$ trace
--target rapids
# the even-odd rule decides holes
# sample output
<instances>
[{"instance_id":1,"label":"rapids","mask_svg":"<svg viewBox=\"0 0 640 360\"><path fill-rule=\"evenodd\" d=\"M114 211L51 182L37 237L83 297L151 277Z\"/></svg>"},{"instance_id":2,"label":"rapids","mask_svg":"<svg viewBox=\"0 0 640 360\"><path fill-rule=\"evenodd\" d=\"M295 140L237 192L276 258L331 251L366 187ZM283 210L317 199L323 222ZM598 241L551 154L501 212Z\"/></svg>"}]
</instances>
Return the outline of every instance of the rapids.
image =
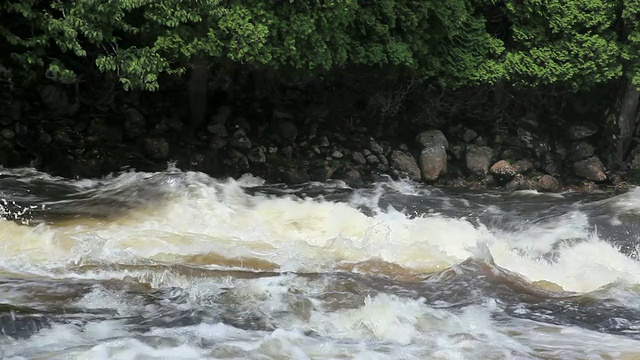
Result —
<instances>
[{"instance_id":1,"label":"rapids","mask_svg":"<svg viewBox=\"0 0 640 360\"><path fill-rule=\"evenodd\" d=\"M340 181L292 186L270 185L248 174L239 179L213 179L202 173L184 172L171 167L162 173L127 172L100 179L65 180L29 169L0 169L0 359L640 359L640 189L635 188L624 194L562 194L479 192L443 189L383 178L368 187L350 188Z\"/></svg>"}]
</instances>

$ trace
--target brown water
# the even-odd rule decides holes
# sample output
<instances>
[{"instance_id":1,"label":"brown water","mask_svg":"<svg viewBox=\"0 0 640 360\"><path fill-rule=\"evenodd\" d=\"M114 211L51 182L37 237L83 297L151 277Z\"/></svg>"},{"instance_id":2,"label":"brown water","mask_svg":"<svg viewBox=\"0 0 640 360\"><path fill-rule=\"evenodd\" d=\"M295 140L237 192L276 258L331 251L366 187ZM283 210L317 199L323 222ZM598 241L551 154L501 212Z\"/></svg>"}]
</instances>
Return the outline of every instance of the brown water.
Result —
<instances>
[{"instance_id":1,"label":"brown water","mask_svg":"<svg viewBox=\"0 0 640 360\"><path fill-rule=\"evenodd\" d=\"M352 189L339 182L291 187L267 185L249 175L237 180L221 180L173 169L160 173L128 173L100 180L69 181L26 169L0 171L0 359L640 359L640 264L637 259L640 230L640 189L612 197L605 195L453 192L400 181L381 181L366 188Z\"/></svg>"}]
</instances>

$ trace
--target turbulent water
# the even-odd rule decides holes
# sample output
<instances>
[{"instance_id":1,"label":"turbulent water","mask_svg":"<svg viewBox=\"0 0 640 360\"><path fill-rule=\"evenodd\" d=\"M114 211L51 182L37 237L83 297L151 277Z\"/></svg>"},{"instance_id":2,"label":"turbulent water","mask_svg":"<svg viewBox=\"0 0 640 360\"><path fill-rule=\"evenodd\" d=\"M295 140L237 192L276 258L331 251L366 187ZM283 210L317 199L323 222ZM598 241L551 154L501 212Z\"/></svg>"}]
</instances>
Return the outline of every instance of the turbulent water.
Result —
<instances>
[{"instance_id":1,"label":"turbulent water","mask_svg":"<svg viewBox=\"0 0 640 360\"><path fill-rule=\"evenodd\" d=\"M99 180L68 181L26 169L0 171L0 359L640 359L640 263L638 259L640 228L640 188L621 195L474 192L437 189L413 183L382 179L369 187L354 189L339 182L291 187L268 185L250 175L237 180L213 179L203 174L170 169L161 173L130 172Z\"/></svg>"}]
</instances>

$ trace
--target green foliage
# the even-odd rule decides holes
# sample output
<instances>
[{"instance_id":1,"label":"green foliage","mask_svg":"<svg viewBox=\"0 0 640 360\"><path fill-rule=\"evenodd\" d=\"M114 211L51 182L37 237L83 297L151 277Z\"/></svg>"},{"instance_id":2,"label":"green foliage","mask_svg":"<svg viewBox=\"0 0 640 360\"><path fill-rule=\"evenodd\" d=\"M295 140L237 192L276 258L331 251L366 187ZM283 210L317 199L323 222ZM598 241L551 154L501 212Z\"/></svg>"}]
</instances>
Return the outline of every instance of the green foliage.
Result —
<instances>
[{"instance_id":1,"label":"green foliage","mask_svg":"<svg viewBox=\"0 0 640 360\"><path fill-rule=\"evenodd\" d=\"M8 0L0 4L0 36L8 43L11 57L31 78L43 74L56 81L71 83L81 78L89 63L101 71L116 74L125 89L158 90L161 74L180 76L196 63L218 68L235 63L287 73L315 74L350 65L377 67L393 66L414 77L435 79L445 86L454 87L491 83L503 79L530 84L557 83L581 89L626 75L640 85L640 0L406 0L319 0L315 1L299 0L251 1L233 0L52 0ZM487 23L500 23L500 30L492 29ZM499 20L489 17L490 13L501 14Z\"/></svg>"}]
</instances>

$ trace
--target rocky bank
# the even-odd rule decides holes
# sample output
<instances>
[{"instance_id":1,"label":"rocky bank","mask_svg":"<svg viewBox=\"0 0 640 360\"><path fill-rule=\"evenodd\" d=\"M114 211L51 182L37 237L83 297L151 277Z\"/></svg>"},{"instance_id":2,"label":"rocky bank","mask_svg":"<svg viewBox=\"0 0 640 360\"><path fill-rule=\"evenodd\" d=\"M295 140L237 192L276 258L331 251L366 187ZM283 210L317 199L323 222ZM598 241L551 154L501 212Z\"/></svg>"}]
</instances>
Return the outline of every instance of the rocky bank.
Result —
<instances>
[{"instance_id":1,"label":"rocky bank","mask_svg":"<svg viewBox=\"0 0 640 360\"><path fill-rule=\"evenodd\" d=\"M445 121L416 121L416 114L366 119L361 111L354 122L353 102L344 101L343 94L305 94L302 90L290 89L292 101L279 100L268 103L224 96L211 106L207 122L194 129L190 129L184 97L173 94L123 94L101 101L87 101L77 88L52 84L40 85L32 92L25 92L6 82L2 87L0 106L0 164L6 167L33 166L53 174L69 177L95 177L132 168L145 171L163 170L172 161L181 169L201 171L217 177L236 177L248 172L272 182L296 183L340 179L353 186L362 185L383 174L441 186L518 190L535 189L540 191L585 190L605 187L624 188L629 175L608 171L598 153L603 131L596 122L560 119L542 119L534 112L525 113L507 125L499 122ZM628 165L632 172L640 168L640 147L633 151Z\"/></svg>"}]
</instances>

